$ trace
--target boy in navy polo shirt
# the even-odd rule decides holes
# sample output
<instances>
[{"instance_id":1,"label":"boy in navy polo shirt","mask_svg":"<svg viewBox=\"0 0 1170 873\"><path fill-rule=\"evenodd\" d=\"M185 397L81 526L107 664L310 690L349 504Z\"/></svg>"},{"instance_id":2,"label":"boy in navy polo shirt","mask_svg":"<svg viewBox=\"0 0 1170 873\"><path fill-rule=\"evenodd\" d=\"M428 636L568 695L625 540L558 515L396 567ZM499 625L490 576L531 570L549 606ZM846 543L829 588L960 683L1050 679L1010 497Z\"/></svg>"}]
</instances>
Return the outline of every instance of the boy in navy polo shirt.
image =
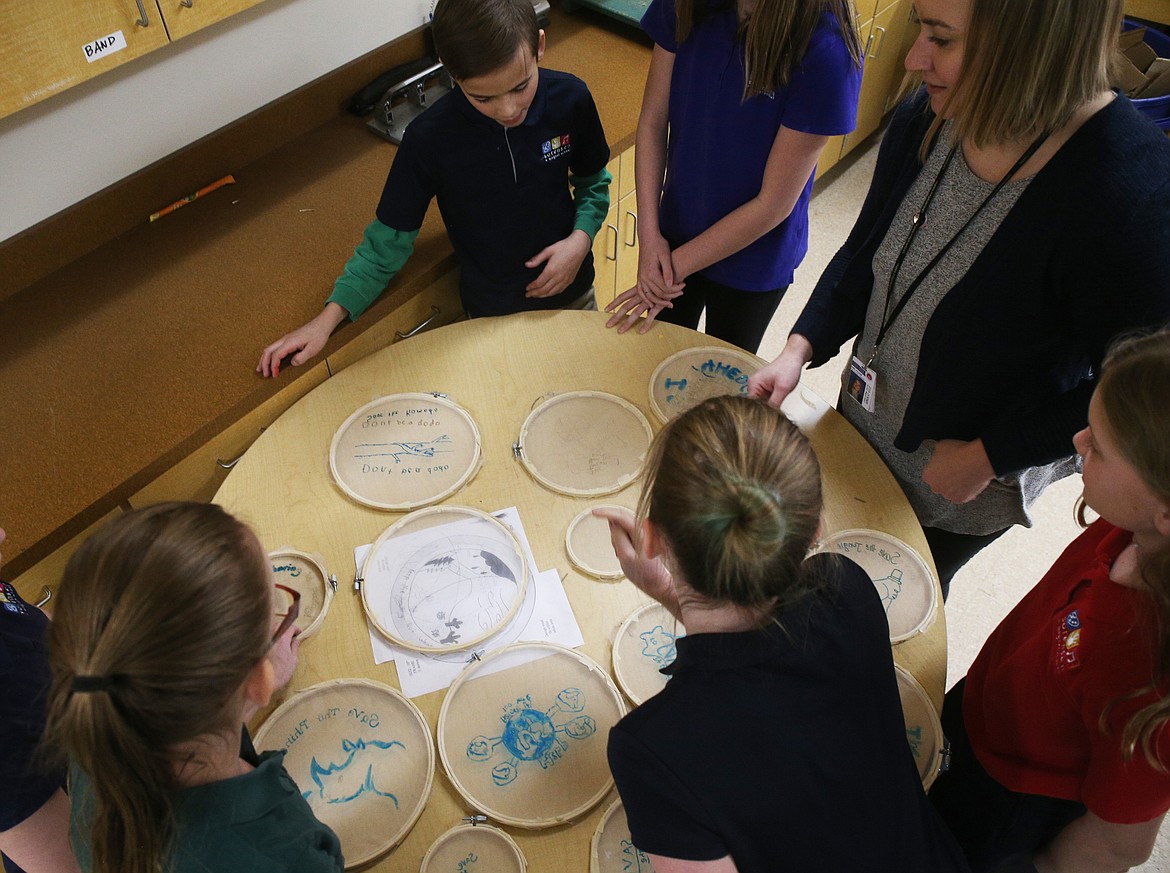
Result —
<instances>
[{"instance_id":1,"label":"boy in navy polo shirt","mask_svg":"<svg viewBox=\"0 0 1170 873\"><path fill-rule=\"evenodd\" d=\"M38 766L37 747L44 727L46 699L51 679L46 646L48 619L39 609L25 602L8 582L0 581L0 768L0 869L6 872L23 870L62 873L78 870L69 841L69 803L63 791L64 773L46 773ZM0 545L4 542L5 532L0 528Z\"/></svg>"},{"instance_id":2,"label":"boy in navy polo shirt","mask_svg":"<svg viewBox=\"0 0 1170 873\"><path fill-rule=\"evenodd\" d=\"M572 75L538 68L546 43L530 0L438 0L431 27L437 53L458 86L409 125L391 169L374 219L337 282L324 309L316 318L267 347L256 370L265 376L277 376L283 358L294 353L292 365L304 364L321 350L333 330L347 317L355 320L377 297L409 257L431 199L435 197L461 267L460 291L464 308L471 317L501 315L533 309L594 308L592 242L609 208L609 150L594 102L584 83Z\"/></svg>"}]
</instances>

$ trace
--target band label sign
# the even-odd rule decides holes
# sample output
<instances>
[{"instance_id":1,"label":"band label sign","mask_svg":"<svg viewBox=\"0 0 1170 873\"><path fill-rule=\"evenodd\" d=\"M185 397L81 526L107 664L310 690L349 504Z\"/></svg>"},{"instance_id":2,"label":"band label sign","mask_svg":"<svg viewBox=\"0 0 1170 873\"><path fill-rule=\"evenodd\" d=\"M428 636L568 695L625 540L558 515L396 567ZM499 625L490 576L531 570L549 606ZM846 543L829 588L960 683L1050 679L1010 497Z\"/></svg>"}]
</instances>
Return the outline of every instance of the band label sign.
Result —
<instances>
[{"instance_id":1,"label":"band label sign","mask_svg":"<svg viewBox=\"0 0 1170 873\"><path fill-rule=\"evenodd\" d=\"M83 46L83 51L88 63L92 63L111 54L127 48L127 43L122 31L118 30L107 36L91 41Z\"/></svg>"}]
</instances>

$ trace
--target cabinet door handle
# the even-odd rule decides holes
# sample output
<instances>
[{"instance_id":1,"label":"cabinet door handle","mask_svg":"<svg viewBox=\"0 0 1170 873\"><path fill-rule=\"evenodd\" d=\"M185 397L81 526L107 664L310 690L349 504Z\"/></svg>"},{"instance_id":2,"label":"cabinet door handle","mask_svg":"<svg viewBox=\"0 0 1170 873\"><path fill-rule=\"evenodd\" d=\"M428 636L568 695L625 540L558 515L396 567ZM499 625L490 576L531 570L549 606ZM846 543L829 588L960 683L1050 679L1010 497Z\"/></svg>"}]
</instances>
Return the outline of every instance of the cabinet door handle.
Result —
<instances>
[{"instance_id":1,"label":"cabinet door handle","mask_svg":"<svg viewBox=\"0 0 1170 873\"><path fill-rule=\"evenodd\" d=\"M38 609L43 608L52 598L53 594L51 590L48 586L42 586L42 591L40 599L34 604Z\"/></svg>"},{"instance_id":2,"label":"cabinet door handle","mask_svg":"<svg viewBox=\"0 0 1170 873\"><path fill-rule=\"evenodd\" d=\"M431 315L425 319L411 330L405 333L395 331L395 341L412 337L420 332L435 320L441 313L441 309L437 306L431 305Z\"/></svg>"},{"instance_id":3,"label":"cabinet door handle","mask_svg":"<svg viewBox=\"0 0 1170 873\"><path fill-rule=\"evenodd\" d=\"M870 58L870 50L873 44L873 34L872 32L867 36L867 40L865 50L863 53L863 58Z\"/></svg>"},{"instance_id":4,"label":"cabinet door handle","mask_svg":"<svg viewBox=\"0 0 1170 873\"><path fill-rule=\"evenodd\" d=\"M628 233L625 245L632 248L637 244L637 214L627 210L626 214L632 221L631 229L633 234Z\"/></svg>"},{"instance_id":5,"label":"cabinet door handle","mask_svg":"<svg viewBox=\"0 0 1170 873\"><path fill-rule=\"evenodd\" d=\"M607 224L606 229L613 232L613 242L612 255L607 252L606 256L607 260L617 261L618 243L619 236L617 227L612 224Z\"/></svg>"},{"instance_id":6,"label":"cabinet door handle","mask_svg":"<svg viewBox=\"0 0 1170 873\"><path fill-rule=\"evenodd\" d=\"M880 39L879 39L876 52L870 57L875 60L880 58L884 44L885 36L886 32L885 28L875 25L873 30L880 32Z\"/></svg>"},{"instance_id":7,"label":"cabinet door handle","mask_svg":"<svg viewBox=\"0 0 1170 873\"><path fill-rule=\"evenodd\" d=\"M143 4L143 0L136 0L139 15L139 19L135 21L136 25L144 28L149 26L149 21Z\"/></svg>"},{"instance_id":8,"label":"cabinet door handle","mask_svg":"<svg viewBox=\"0 0 1170 873\"><path fill-rule=\"evenodd\" d=\"M244 456L242 454L229 461L226 461L216 458L216 465L223 469L230 470L234 468Z\"/></svg>"}]
</instances>

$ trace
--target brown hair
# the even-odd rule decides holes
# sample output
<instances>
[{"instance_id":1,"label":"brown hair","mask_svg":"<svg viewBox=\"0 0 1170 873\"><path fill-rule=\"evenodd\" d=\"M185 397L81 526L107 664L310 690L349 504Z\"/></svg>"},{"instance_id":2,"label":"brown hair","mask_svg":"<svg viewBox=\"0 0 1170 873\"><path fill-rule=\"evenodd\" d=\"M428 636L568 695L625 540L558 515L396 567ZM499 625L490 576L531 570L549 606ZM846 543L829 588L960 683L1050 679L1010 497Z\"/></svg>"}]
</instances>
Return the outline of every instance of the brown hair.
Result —
<instances>
[{"instance_id":1,"label":"brown hair","mask_svg":"<svg viewBox=\"0 0 1170 873\"><path fill-rule=\"evenodd\" d=\"M806 438L782 413L763 402L741 397L719 397L708 400L668 422L653 442L638 510L639 519L649 518L667 541L674 566L692 589L711 601L760 610L781 611L820 583L804 570L804 557L818 530L822 503L819 464Z\"/></svg>"},{"instance_id":2,"label":"brown hair","mask_svg":"<svg viewBox=\"0 0 1170 873\"><path fill-rule=\"evenodd\" d=\"M167 860L176 834L178 784L174 746L209 734L238 729L241 685L269 648L272 613L270 572L259 544L248 528L214 504L166 503L128 513L112 521L84 543L68 562L59 590L59 603L50 632L50 662L53 673L44 748L67 758L86 775L96 801L89 836L94 870L122 873L158 873L170 867Z\"/></svg>"},{"instance_id":3,"label":"brown hair","mask_svg":"<svg viewBox=\"0 0 1170 873\"><path fill-rule=\"evenodd\" d=\"M953 119L955 140L968 139L979 147L1034 139L1046 131L1056 131L1066 124L1079 108L1109 88L1109 66L1122 18L1123 0L973 0L966 30L961 71L943 110L926 135L926 142L932 141L945 116Z\"/></svg>"},{"instance_id":4,"label":"brown hair","mask_svg":"<svg viewBox=\"0 0 1170 873\"><path fill-rule=\"evenodd\" d=\"M1159 332L1125 339L1116 344L1106 357L1095 392L1120 454L1134 469L1149 489L1162 501L1170 504L1170 427L1165 404L1170 394L1170 328ZM1165 772L1166 767L1158 758L1156 749L1158 734L1170 719L1170 695L1164 694L1170 674L1170 540L1152 552L1143 550L1139 556L1139 568L1144 587L1156 606L1156 626L1154 676L1148 685L1111 703L1102 718L1103 724L1115 703L1153 692L1162 695L1130 717L1122 733L1123 752L1128 760L1139 750L1154 767Z\"/></svg>"},{"instance_id":5,"label":"brown hair","mask_svg":"<svg viewBox=\"0 0 1170 873\"><path fill-rule=\"evenodd\" d=\"M489 74L512 62L521 46L527 46L535 58L539 42L539 28L532 0L438 0L435 6L431 28L436 52L453 79L461 80Z\"/></svg>"},{"instance_id":6,"label":"brown hair","mask_svg":"<svg viewBox=\"0 0 1170 873\"><path fill-rule=\"evenodd\" d=\"M851 0L759 0L750 18L742 25L745 76L744 101L755 95L786 87L792 72L803 61L810 41L824 12L828 9L835 16L854 63L860 67L861 52ZM676 39L680 43L689 38L694 26L710 15L708 0L676 0Z\"/></svg>"}]
</instances>

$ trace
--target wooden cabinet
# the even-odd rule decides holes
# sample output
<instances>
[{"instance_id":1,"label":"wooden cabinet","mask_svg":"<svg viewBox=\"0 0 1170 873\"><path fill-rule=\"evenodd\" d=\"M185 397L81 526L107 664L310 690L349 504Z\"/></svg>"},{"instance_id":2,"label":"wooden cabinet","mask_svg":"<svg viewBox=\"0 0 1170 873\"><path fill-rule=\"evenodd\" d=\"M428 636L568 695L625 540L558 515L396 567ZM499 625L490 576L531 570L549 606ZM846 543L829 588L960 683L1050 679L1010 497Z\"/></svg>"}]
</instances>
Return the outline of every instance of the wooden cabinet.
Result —
<instances>
[{"instance_id":1,"label":"wooden cabinet","mask_svg":"<svg viewBox=\"0 0 1170 873\"><path fill-rule=\"evenodd\" d=\"M256 439L266 427L310 391L322 384L328 377L370 353L408 336L456 320L463 315L459 300L457 271L452 271L407 301L326 358L311 366L311 370L231 425L131 497L128 502L135 508L166 500L210 500L226 478L232 465Z\"/></svg>"},{"instance_id":2,"label":"wooden cabinet","mask_svg":"<svg viewBox=\"0 0 1170 873\"><path fill-rule=\"evenodd\" d=\"M33 104L163 46L169 42L258 3L263 0L62 0L53 3L42 0L4 0L0 5L0 68L5 72L0 91L0 118Z\"/></svg>"},{"instance_id":3,"label":"wooden cabinet","mask_svg":"<svg viewBox=\"0 0 1170 873\"><path fill-rule=\"evenodd\" d=\"M48 589L50 593L55 595L64 569L70 557L85 540L110 520L120 515L122 510L114 510L97 522L12 580L13 585L22 598L33 605L44 600L44 590ZM44 608L51 612L56 603L50 601Z\"/></svg>"},{"instance_id":4,"label":"wooden cabinet","mask_svg":"<svg viewBox=\"0 0 1170 873\"><path fill-rule=\"evenodd\" d=\"M617 296L636 284L638 265L637 211L634 168L635 151L633 146L609 162L608 168L614 178L610 188L611 204L605 222L595 238L593 248L595 268L594 285L598 308L603 309Z\"/></svg>"},{"instance_id":5,"label":"wooden cabinet","mask_svg":"<svg viewBox=\"0 0 1170 873\"><path fill-rule=\"evenodd\" d=\"M817 167L817 177L821 176L878 128L886 112L892 107L903 80L905 55L918 29L911 21L912 0L879 0L875 14L860 21L859 30L864 51L864 69L859 98L856 128L852 133L831 139L823 151ZM865 0L857 5L859 17L865 16L865 9L873 10L873 0Z\"/></svg>"},{"instance_id":6,"label":"wooden cabinet","mask_svg":"<svg viewBox=\"0 0 1170 873\"><path fill-rule=\"evenodd\" d=\"M205 27L258 4L263 0L155 0L164 20L171 41L179 39Z\"/></svg>"}]
</instances>

